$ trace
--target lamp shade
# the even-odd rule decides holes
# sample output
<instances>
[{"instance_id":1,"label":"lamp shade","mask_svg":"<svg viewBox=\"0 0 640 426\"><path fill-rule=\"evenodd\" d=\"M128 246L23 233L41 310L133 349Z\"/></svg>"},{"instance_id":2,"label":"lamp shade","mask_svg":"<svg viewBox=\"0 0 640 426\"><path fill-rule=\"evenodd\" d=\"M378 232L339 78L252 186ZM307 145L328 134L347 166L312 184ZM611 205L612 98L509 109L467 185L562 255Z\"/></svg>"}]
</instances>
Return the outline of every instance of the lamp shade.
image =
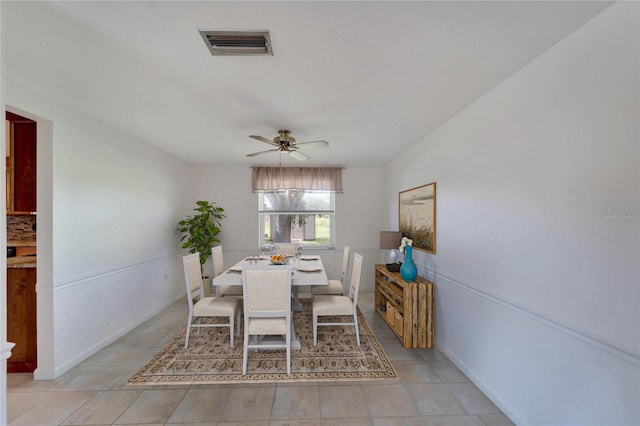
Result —
<instances>
[{"instance_id":1,"label":"lamp shade","mask_svg":"<svg viewBox=\"0 0 640 426\"><path fill-rule=\"evenodd\" d=\"M402 233L398 231L380 231L380 249L389 250L394 249L398 249L401 243L402 237Z\"/></svg>"}]
</instances>

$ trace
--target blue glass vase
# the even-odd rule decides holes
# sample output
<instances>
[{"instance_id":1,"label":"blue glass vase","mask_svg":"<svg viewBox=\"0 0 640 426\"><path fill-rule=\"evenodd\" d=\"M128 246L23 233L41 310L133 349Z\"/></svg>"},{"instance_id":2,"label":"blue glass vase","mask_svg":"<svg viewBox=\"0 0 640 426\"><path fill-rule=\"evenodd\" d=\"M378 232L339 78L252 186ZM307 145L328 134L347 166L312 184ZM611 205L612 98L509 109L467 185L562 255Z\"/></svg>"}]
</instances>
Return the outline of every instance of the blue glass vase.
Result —
<instances>
[{"instance_id":1,"label":"blue glass vase","mask_svg":"<svg viewBox=\"0 0 640 426\"><path fill-rule=\"evenodd\" d=\"M400 274L404 281L409 282L414 281L417 275L417 268L413 261L412 256L412 246L406 246L404 249L405 252L404 257L404 262L400 269Z\"/></svg>"}]
</instances>

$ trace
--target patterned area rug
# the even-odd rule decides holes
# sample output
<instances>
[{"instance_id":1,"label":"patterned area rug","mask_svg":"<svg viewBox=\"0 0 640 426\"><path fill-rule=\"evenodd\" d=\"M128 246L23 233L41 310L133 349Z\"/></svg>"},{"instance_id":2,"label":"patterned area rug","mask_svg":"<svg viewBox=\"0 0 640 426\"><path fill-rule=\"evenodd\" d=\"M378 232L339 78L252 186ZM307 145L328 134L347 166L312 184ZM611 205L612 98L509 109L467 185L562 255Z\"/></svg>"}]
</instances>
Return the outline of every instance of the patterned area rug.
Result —
<instances>
[{"instance_id":1,"label":"patterned area rug","mask_svg":"<svg viewBox=\"0 0 640 426\"><path fill-rule=\"evenodd\" d=\"M395 380L397 375L377 339L359 311L358 312L361 347L357 346L352 326L325 326L318 328L318 346L313 347L311 301L303 301L303 312L294 312L294 322L297 335L301 342L301 350L291 350L291 374L287 376L285 351L250 351L247 374L242 376L242 337L236 337L233 348L230 347L228 329L222 328L203 329L200 335L191 333L188 350L184 349L184 331L177 336L126 383L131 384L201 384L344 381Z\"/></svg>"}]
</instances>

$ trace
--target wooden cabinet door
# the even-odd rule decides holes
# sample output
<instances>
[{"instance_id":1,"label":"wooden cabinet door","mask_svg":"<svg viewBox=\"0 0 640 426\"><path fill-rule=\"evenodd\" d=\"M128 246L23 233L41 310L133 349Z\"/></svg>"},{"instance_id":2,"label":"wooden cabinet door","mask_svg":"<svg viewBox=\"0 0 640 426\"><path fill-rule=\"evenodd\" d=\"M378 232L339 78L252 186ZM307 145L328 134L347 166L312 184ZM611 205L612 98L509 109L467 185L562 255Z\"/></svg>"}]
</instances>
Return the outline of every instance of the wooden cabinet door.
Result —
<instances>
[{"instance_id":1,"label":"wooden cabinet door","mask_svg":"<svg viewBox=\"0 0 640 426\"><path fill-rule=\"evenodd\" d=\"M33 212L37 211L36 200L36 122L19 122L17 121L13 123L13 135L14 141L13 150L14 160L13 158L14 173L13 180L14 184L13 193L14 200L13 211Z\"/></svg>"},{"instance_id":2,"label":"wooden cabinet door","mask_svg":"<svg viewBox=\"0 0 640 426\"><path fill-rule=\"evenodd\" d=\"M7 340L16 344L12 351L12 355L7 361L7 372L11 373L18 372L33 372L37 365L36 305L36 293L35 289L36 279L36 268L7 268Z\"/></svg>"}]
</instances>

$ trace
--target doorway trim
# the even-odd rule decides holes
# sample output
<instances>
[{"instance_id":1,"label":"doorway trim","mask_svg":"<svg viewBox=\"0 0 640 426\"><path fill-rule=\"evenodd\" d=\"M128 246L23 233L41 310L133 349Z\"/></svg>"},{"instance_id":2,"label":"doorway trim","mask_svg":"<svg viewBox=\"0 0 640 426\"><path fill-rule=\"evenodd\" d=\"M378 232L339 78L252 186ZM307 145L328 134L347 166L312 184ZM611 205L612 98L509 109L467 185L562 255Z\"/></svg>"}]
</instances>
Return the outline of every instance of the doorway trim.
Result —
<instances>
[{"instance_id":1,"label":"doorway trim","mask_svg":"<svg viewBox=\"0 0 640 426\"><path fill-rule=\"evenodd\" d=\"M37 250L36 306L37 336L37 367L34 373L34 379L43 380L55 378L54 354L54 308L53 285L53 215L52 211L53 201L53 122L18 108L6 105L5 110L33 120L37 122L37 135L36 139L37 153L36 179L37 185L37 236L36 240ZM6 299L3 302L6 310Z\"/></svg>"}]
</instances>

